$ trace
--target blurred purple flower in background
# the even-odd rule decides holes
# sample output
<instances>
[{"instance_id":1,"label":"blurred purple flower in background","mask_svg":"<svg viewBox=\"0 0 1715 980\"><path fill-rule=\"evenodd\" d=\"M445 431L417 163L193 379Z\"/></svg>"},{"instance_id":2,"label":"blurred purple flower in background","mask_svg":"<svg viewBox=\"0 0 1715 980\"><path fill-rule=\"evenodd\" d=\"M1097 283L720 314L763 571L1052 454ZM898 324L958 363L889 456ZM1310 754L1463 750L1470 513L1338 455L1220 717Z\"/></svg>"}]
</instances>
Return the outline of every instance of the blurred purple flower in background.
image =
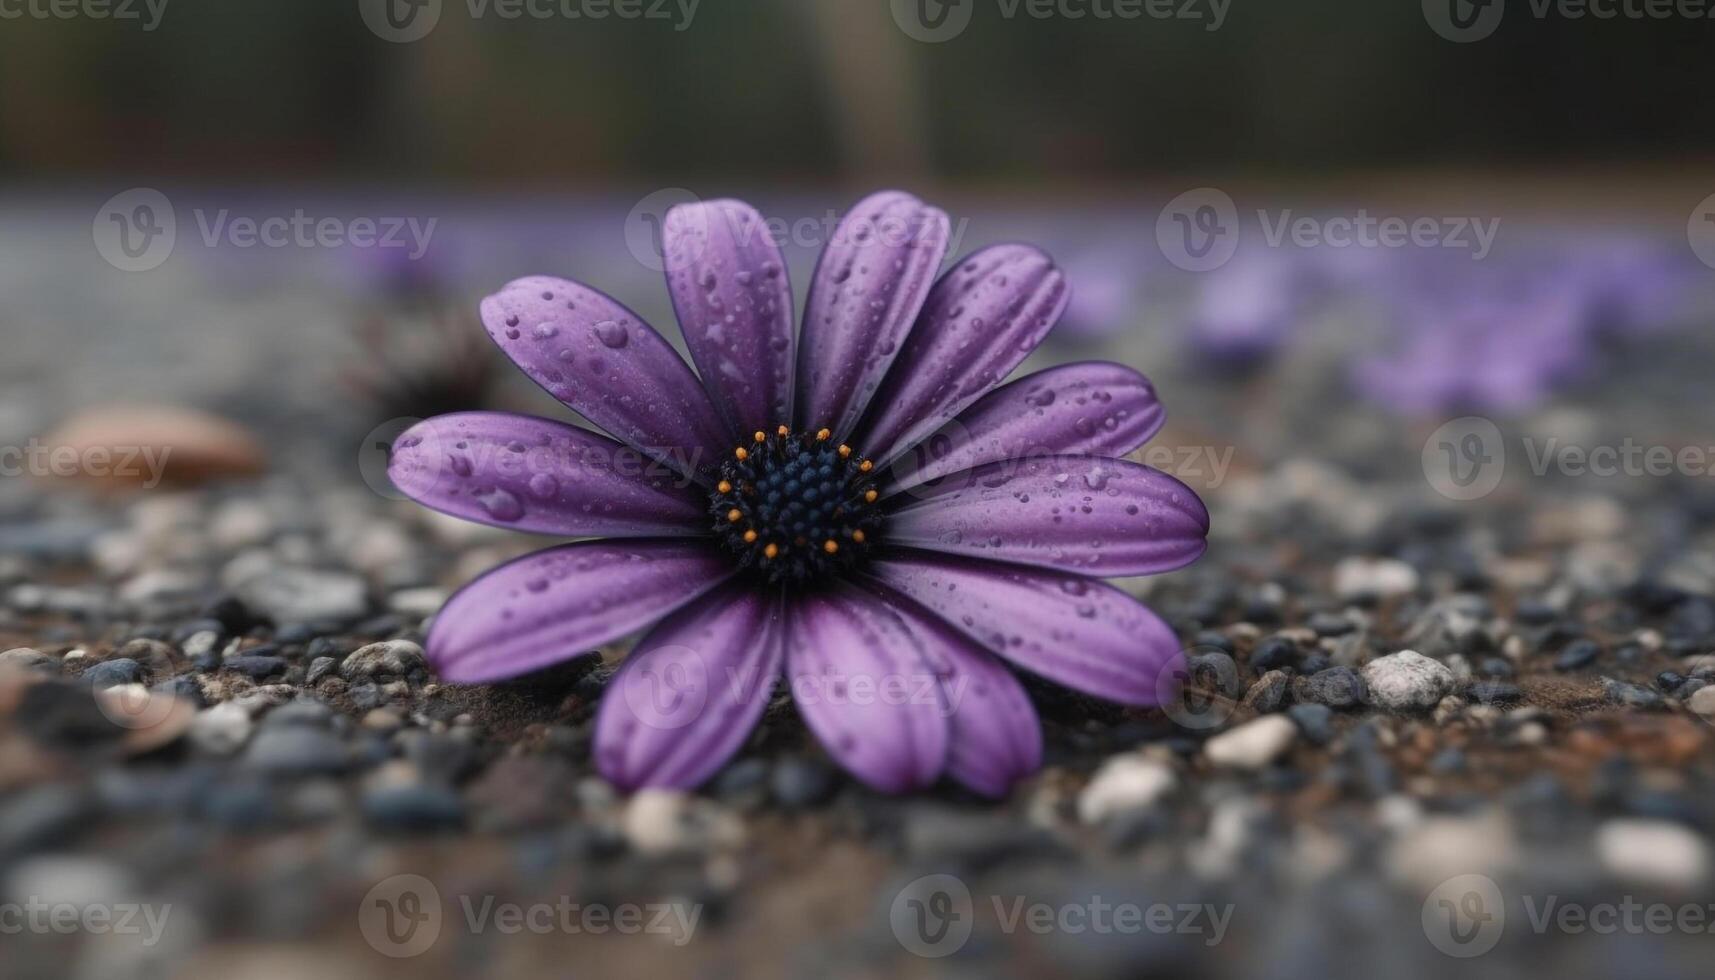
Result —
<instances>
[{"instance_id":1,"label":"blurred purple flower in background","mask_svg":"<svg viewBox=\"0 0 1715 980\"><path fill-rule=\"evenodd\" d=\"M706 780L744 743L783 675L809 728L843 766L872 787L893 793L927 786L945 774L981 793L999 795L1041 763L1041 735L1033 706L1007 663L1106 700L1154 705L1181 652L1174 631L1140 602L1100 579L1163 572L1191 563L1204 552L1209 515L1194 492L1167 474L1121 459L1157 432L1164 416L1151 383L1130 368L1100 361L1069 364L1001 384L1059 320L1068 295L1062 274L1038 248L1008 243L977 251L936 279L949 242L948 216L904 193L880 193L861 202L840 222L812 278L801 329L793 333L793 298L782 257L757 211L735 200L686 205L669 212L663 235L669 293L697 373L646 323L604 293L542 275L514 281L481 305L487 332L532 380L617 439L550 420L502 413L460 413L420 422L397 440L390 472L398 488L424 505L474 522L566 537L608 537L546 549L495 569L458 592L434 619L427 655L446 681L481 684L536 671L652 626L607 688L596 724L596 764L619 787L692 787Z\"/></svg>"},{"instance_id":2,"label":"blurred purple flower in background","mask_svg":"<svg viewBox=\"0 0 1715 980\"><path fill-rule=\"evenodd\" d=\"M1140 249L1117 237L1104 247L1084 249L1073 253L1061 263L1071 292L1071 298L1061 322L1052 335L1053 341L1082 346L1096 345L1115 337L1138 325L1143 313L1145 261Z\"/></svg>"},{"instance_id":3,"label":"blurred purple flower in background","mask_svg":"<svg viewBox=\"0 0 1715 980\"><path fill-rule=\"evenodd\" d=\"M1509 256L1478 263L1461 256L1438 253L1403 253L1391 275L1378 275L1372 287L1382 296L1389 336L1386 352L1359 357L1350 370L1358 390L1371 401L1410 415L1462 410L1520 412L1540 405L1571 384L1599 378L1607 358L1606 343L1646 337L1674 327L1685 309L1692 271L1678 251L1645 239L1586 233L1568 244L1532 242Z\"/></svg>"},{"instance_id":4,"label":"blurred purple flower in background","mask_svg":"<svg viewBox=\"0 0 1715 980\"><path fill-rule=\"evenodd\" d=\"M1267 248L1258 243L1245 243L1226 264L1199 277L1186 322L1190 349L1202 365L1224 371L1247 371L1259 367L1279 352L1302 324L1307 294L1312 286L1309 267L1278 249Z\"/></svg>"}]
</instances>

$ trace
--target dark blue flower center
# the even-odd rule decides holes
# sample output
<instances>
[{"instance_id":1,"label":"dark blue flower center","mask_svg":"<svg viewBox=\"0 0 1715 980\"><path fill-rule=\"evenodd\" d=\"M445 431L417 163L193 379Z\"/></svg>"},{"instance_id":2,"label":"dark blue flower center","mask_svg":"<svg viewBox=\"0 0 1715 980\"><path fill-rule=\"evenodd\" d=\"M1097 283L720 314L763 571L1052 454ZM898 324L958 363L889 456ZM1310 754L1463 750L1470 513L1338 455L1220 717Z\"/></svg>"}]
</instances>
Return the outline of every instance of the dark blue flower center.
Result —
<instances>
[{"instance_id":1,"label":"dark blue flower center","mask_svg":"<svg viewBox=\"0 0 1715 980\"><path fill-rule=\"evenodd\" d=\"M827 429L799 435L780 425L773 434L760 432L723 462L709 507L717 537L742 568L755 571L771 583L798 584L819 580L859 565L876 540L882 523L872 462L859 457L849 446L834 443Z\"/></svg>"}]
</instances>

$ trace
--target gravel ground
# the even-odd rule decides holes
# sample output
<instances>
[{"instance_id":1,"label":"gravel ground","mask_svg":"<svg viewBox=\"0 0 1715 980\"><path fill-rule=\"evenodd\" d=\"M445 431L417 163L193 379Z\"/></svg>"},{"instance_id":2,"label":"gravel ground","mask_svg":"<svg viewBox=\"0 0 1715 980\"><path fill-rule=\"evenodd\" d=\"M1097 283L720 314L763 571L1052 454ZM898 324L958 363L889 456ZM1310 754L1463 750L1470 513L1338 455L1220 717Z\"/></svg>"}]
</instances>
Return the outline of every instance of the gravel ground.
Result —
<instances>
[{"instance_id":1,"label":"gravel ground","mask_svg":"<svg viewBox=\"0 0 1715 980\"><path fill-rule=\"evenodd\" d=\"M1209 556L1184 572L1129 584L1177 628L1188 650L1189 690L1167 710L1125 710L1032 683L1047 733L1047 766L998 804L947 787L912 798L881 798L833 769L783 697L729 767L701 792L617 796L592 770L592 713L622 649L597 650L514 684L472 688L440 683L421 658L426 623L450 590L494 563L544 543L446 521L366 487L347 447L368 423L317 412L311 382L297 405L248 406L274 465L266 477L187 490L96 496L52 481L0 480L0 974L7 977L491 975L906 976L1438 976L1446 973L1701 976L1715 919L1709 835L1715 830L1715 500L1708 477L1607 479L1531 473L1524 452L1553 434L1587 445L1710 443L1695 393L1707 349L1661 350L1561 405L1500 422L1513 460L1495 492L1464 503L1436 494L1420 460L1434 427L1352 409L1312 350L1248 382L1194 377L1159 339L1136 336L1100 352L1144 367L1160 382L1176 419L1159 438L1215 515ZM40 382L2 407L25 419L39 409Z\"/></svg>"}]
</instances>

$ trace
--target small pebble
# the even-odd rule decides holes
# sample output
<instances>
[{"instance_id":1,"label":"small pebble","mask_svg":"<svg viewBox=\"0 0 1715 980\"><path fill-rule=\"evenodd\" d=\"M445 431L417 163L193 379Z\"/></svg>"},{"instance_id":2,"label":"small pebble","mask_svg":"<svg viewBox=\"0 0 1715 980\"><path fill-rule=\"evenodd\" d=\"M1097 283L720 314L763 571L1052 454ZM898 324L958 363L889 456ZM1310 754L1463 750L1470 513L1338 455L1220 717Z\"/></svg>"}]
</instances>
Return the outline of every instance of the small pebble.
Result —
<instances>
[{"instance_id":1,"label":"small pebble","mask_svg":"<svg viewBox=\"0 0 1715 980\"><path fill-rule=\"evenodd\" d=\"M1354 557L1342 560L1334 570L1334 590L1342 599L1353 600L1383 598L1415 592L1419 583L1418 573L1410 564L1392 559L1370 559Z\"/></svg>"},{"instance_id":2,"label":"small pebble","mask_svg":"<svg viewBox=\"0 0 1715 980\"><path fill-rule=\"evenodd\" d=\"M16 648L0 653L0 674L10 671L30 671L48 673L58 673L59 665L57 660L31 648Z\"/></svg>"},{"instance_id":3,"label":"small pebble","mask_svg":"<svg viewBox=\"0 0 1715 980\"><path fill-rule=\"evenodd\" d=\"M1478 704L1495 705L1515 703L1521 699L1522 691L1518 685L1501 681L1479 681L1470 685L1467 693L1470 701Z\"/></svg>"},{"instance_id":4,"label":"small pebble","mask_svg":"<svg viewBox=\"0 0 1715 980\"><path fill-rule=\"evenodd\" d=\"M340 666L340 674L349 680L387 675L402 675L427 667L422 648L416 643L403 640L391 640L368 644L351 653Z\"/></svg>"},{"instance_id":5,"label":"small pebble","mask_svg":"<svg viewBox=\"0 0 1715 980\"><path fill-rule=\"evenodd\" d=\"M1362 676L1350 667L1338 666L1328 668L1306 677L1299 677L1297 694L1300 700L1323 704L1336 709L1352 708L1363 702L1367 695L1366 686Z\"/></svg>"},{"instance_id":6,"label":"small pebble","mask_svg":"<svg viewBox=\"0 0 1715 980\"><path fill-rule=\"evenodd\" d=\"M1335 735L1333 724L1334 712L1324 704L1295 704L1287 710L1287 716L1296 724L1306 740L1316 745L1325 745L1332 741Z\"/></svg>"},{"instance_id":7,"label":"small pebble","mask_svg":"<svg viewBox=\"0 0 1715 980\"><path fill-rule=\"evenodd\" d=\"M1691 695L1687 703L1691 711L1707 719L1715 719L1715 686L1704 686Z\"/></svg>"},{"instance_id":8,"label":"small pebble","mask_svg":"<svg viewBox=\"0 0 1715 980\"><path fill-rule=\"evenodd\" d=\"M1371 699L1384 708L1401 712L1429 711L1454 687L1454 674L1444 665L1410 649L1371 661L1362 671Z\"/></svg>"},{"instance_id":9,"label":"small pebble","mask_svg":"<svg viewBox=\"0 0 1715 980\"><path fill-rule=\"evenodd\" d=\"M1657 820L1624 818L1608 820L1596 830L1595 851L1604 868L1616 878L1633 884L1690 890L1700 885L1708 874L1709 848L1702 836L1680 824Z\"/></svg>"},{"instance_id":10,"label":"small pebble","mask_svg":"<svg viewBox=\"0 0 1715 980\"><path fill-rule=\"evenodd\" d=\"M824 802L832 795L838 783L838 774L827 764L815 759L800 757L787 757L774 766L769 782L770 791L775 801L790 809L813 807Z\"/></svg>"},{"instance_id":11,"label":"small pebble","mask_svg":"<svg viewBox=\"0 0 1715 980\"><path fill-rule=\"evenodd\" d=\"M1204 753L1214 765L1253 770L1266 766L1285 753L1291 746L1297 735L1297 728L1291 720L1281 715L1267 715L1209 739L1204 745Z\"/></svg>"},{"instance_id":12,"label":"small pebble","mask_svg":"<svg viewBox=\"0 0 1715 980\"><path fill-rule=\"evenodd\" d=\"M1281 710L1287 699L1290 687L1290 677L1282 670L1272 670L1265 674L1255 682L1245 696L1242 703L1260 714L1269 714Z\"/></svg>"},{"instance_id":13,"label":"small pebble","mask_svg":"<svg viewBox=\"0 0 1715 980\"><path fill-rule=\"evenodd\" d=\"M289 666L283 658L272 656L262 656L244 655L225 660L222 666L226 669L231 670L257 680L284 673Z\"/></svg>"},{"instance_id":14,"label":"small pebble","mask_svg":"<svg viewBox=\"0 0 1715 980\"><path fill-rule=\"evenodd\" d=\"M1652 689L1628 682L1607 678L1603 678L1604 692L1611 702L1633 708L1648 709L1660 707L1665 703L1665 699L1661 693Z\"/></svg>"},{"instance_id":15,"label":"small pebble","mask_svg":"<svg viewBox=\"0 0 1715 980\"><path fill-rule=\"evenodd\" d=\"M120 685L142 683L145 677L144 667L134 659L120 658L91 665L82 675L82 679L97 689L103 689Z\"/></svg>"},{"instance_id":16,"label":"small pebble","mask_svg":"<svg viewBox=\"0 0 1715 980\"><path fill-rule=\"evenodd\" d=\"M225 702L199 712L192 722L188 732L191 742L199 748L212 754L227 755L237 751L249 737L253 727L250 714L238 702Z\"/></svg>"},{"instance_id":17,"label":"small pebble","mask_svg":"<svg viewBox=\"0 0 1715 980\"><path fill-rule=\"evenodd\" d=\"M1590 639L1578 639L1567 645L1555 659L1554 668L1559 671L1574 671L1592 665L1602 653L1601 645Z\"/></svg>"},{"instance_id":18,"label":"small pebble","mask_svg":"<svg viewBox=\"0 0 1715 980\"><path fill-rule=\"evenodd\" d=\"M1112 757L1105 761L1079 795L1077 807L1080 820L1087 824L1100 823L1120 813L1153 806L1174 789L1178 780L1173 768L1162 762L1133 754Z\"/></svg>"}]
</instances>

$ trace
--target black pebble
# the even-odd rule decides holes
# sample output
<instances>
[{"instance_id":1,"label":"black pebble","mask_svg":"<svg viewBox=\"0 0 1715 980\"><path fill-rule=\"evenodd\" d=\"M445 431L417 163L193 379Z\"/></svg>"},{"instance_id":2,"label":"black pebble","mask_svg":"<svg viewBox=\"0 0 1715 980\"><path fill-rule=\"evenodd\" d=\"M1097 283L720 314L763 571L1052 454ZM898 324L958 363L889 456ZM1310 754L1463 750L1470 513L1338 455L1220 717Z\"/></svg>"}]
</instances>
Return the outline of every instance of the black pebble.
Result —
<instances>
[{"instance_id":1,"label":"black pebble","mask_svg":"<svg viewBox=\"0 0 1715 980\"><path fill-rule=\"evenodd\" d=\"M1324 704L1296 704L1287 709L1288 717L1296 724L1307 741L1317 745L1325 745L1334 739L1333 711Z\"/></svg>"},{"instance_id":2,"label":"black pebble","mask_svg":"<svg viewBox=\"0 0 1715 980\"><path fill-rule=\"evenodd\" d=\"M221 621L209 618L200 618L183 623L170 633L170 641L181 647L192 637L200 633L209 632L216 634L216 647L227 637L227 629Z\"/></svg>"},{"instance_id":3,"label":"black pebble","mask_svg":"<svg viewBox=\"0 0 1715 980\"><path fill-rule=\"evenodd\" d=\"M370 825L380 829L407 832L425 832L462 827L465 820L465 806L460 796L453 790L438 786L416 784L378 788L364 794L362 808L365 818Z\"/></svg>"},{"instance_id":4,"label":"black pebble","mask_svg":"<svg viewBox=\"0 0 1715 980\"><path fill-rule=\"evenodd\" d=\"M771 794L778 803L787 808L801 808L814 806L826 801L837 785L836 773L827 765L817 760L798 757L790 757L780 761L774 768L769 781Z\"/></svg>"},{"instance_id":5,"label":"black pebble","mask_svg":"<svg viewBox=\"0 0 1715 980\"><path fill-rule=\"evenodd\" d=\"M1354 624L1347 618L1338 614L1325 612L1313 614L1309 619L1307 623L1308 628L1315 632L1320 636L1331 637L1346 635L1355 629Z\"/></svg>"},{"instance_id":6,"label":"black pebble","mask_svg":"<svg viewBox=\"0 0 1715 980\"><path fill-rule=\"evenodd\" d=\"M95 664L87 669L82 676L83 680L98 689L106 689L114 686L142 682L144 678L144 670L141 664L131 658L120 658Z\"/></svg>"},{"instance_id":7,"label":"black pebble","mask_svg":"<svg viewBox=\"0 0 1715 980\"><path fill-rule=\"evenodd\" d=\"M1288 668L1295 664L1301 655L1298 647L1290 641L1279 637L1271 637L1261 642L1252 653L1250 660L1250 666L1261 674L1271 670Z\"/></svg>"},{"instance_id":8,"label":"black pebble","mask_svg":"<svg viewBox=\"0 0 1715 980\"><path fill-rule=\"evenodd\" d=\"M224 664L225 668L245 675L255 680L259 680L286 672L288 664L282 657L246 654L226 660Z\"/></svg>"},{"instance_id":9,"label":"black pebble","mask_svg":"<svg viewBox=\"0 0 1715 980\"><path fill-rule=\"evenodd\" d=\"M1597 642L1587 639L1578 639L1567 645L1556 658L1554 662L1555 669L1561 671L1573 671L1592 665L1600 656L1603 650Z\"/></svg>"},{"instance_id":10,"label":"black pebble","mask_svg":"<svg viewBox=\"0 0 1715 980\"><path fill-rule=\"evenodd\" d=\"M1665 702L1662 694L1649 688L1627 682L1608 679L1604 679L1604 687L1609 700L1614 703L1630 707L1647 709L1659 707Z\"/></svg>"},{"instance_id":11,"label":"black pebble","mask_svg":"<svg viewBox=\"0 0 1715 980\"><path fill-rule=\"evenodd\" d=\"M1299 694L1301 699L1341 709L1355 707L1364 701L1367 695L1367 686L1359 673L1350 667L1338 666L1328 668L1300 680Z\"/></svg>"},{"instance_id":12,"label":"black pebble","mask_svg":"<svg viewBox=\"0 0 1715 980\"><path fill-rule=\"evenodd\" d=\"M1468 691L1470 700L1477 703L1493 705L1514 703L1521 699L1522 691L1516 684L1500 681L1479 681L1472 684Z\"/></svg>"}]
</instances>

